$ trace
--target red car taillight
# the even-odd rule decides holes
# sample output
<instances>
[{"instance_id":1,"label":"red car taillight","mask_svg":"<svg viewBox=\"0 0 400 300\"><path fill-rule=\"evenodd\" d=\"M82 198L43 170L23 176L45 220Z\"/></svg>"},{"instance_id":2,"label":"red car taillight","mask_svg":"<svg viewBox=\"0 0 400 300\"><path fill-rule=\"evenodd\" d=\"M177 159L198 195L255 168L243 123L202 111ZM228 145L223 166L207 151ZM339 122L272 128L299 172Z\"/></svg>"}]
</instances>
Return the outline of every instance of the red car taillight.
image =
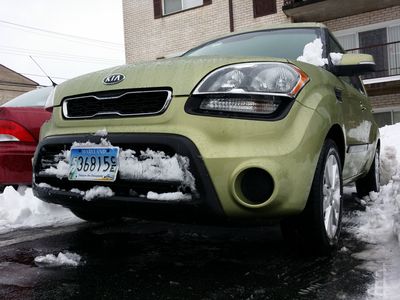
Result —
<instances>
[{"instance_id":1,"label":"red car taillight","mask_svg":"<svg viewBox=\"0 0 400 300\"><path fill-rule=\"evenodd\" d=\"M29 131L19 124L13 121L5 120L0 120L0 142L20 141L23 142L35 142L35 140L32 135Z\"/></svg>"}]
</instances>

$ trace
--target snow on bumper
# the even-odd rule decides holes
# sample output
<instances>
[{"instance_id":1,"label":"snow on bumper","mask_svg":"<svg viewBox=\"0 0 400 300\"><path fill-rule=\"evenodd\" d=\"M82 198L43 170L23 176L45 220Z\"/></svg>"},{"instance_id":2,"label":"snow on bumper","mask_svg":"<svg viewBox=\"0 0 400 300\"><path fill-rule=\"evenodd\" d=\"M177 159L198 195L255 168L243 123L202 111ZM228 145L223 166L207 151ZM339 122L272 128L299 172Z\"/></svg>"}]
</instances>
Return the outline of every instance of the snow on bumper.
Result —
<instances>
[{"instance_id":1,"label":"snow on bumper","mask_svg":"<svg viewBox=\"0 0 400 300\"><path fill-rule=\"evenodd\" d=\"M170 134L109 134L106 140L100 136L87 135L71 136L55 136L44 139L38 146L34 159L34 174L33 189L36 196L45 201L60 204L70 208L83 205L112 207L111 209L122 208L122 214L140 216L144 214L155 215L157 211L164 216L169 214L174 215L190 215L190 211L196 215L223 215L222 209L217 199L215 191L203 161L195 145L186 137ZM114 182L85 181L68 180L69 170L70 148L74 146L108 146L112 145L120 148L118 174Z\"/></svg>"}]
</instances>

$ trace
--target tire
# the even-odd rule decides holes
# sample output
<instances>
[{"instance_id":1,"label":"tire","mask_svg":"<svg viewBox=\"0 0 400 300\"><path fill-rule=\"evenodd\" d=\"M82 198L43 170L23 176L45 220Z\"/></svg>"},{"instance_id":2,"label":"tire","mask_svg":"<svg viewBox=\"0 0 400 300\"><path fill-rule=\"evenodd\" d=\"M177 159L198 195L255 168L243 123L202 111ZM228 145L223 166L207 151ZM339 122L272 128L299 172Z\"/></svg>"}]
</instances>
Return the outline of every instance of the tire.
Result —
<instances>
[{"instance_id":1,"label":"tire","mask_svg":"<svg viewBox=\"0 0 400 300\"><path fill-rule=\"evenodd\" d=\"M338 149L334 141L328 139L324 142L317 165L306 207L300 215L286 219L281 222L281 228L284 236L291 244L293 243L309 253L318 254L329 254L335 249L338 243L341 228L342 212L342 168L340 159Z\"/></svg>"},{"instance_id":2,"label":"tire","mask_svg":"<svg viewBox=\"0 0 400 300\"><path fill-rule=\"evenodd\" d=\"M379 192L380 190L380 158L379 149L377 149L375 153L374 160L366 176L357 180L356 183L356 188L358 196L361 198L365 196L369 195L369 192Z\"/></svg>"},{"instance_id":3,"label":"tire","mask_svg":"<svg viewBox=\"0 0 400 300\"><path fill-rule=\"evenodd\" d=\"M77 217L89 222L104 222L112 220L116 220L120 218L119 217L104 210L102 210L96 209L96 210L88 208L84 208L78 207L80 208L70 208L71 212Z\"/></svg>"}]
</instances>

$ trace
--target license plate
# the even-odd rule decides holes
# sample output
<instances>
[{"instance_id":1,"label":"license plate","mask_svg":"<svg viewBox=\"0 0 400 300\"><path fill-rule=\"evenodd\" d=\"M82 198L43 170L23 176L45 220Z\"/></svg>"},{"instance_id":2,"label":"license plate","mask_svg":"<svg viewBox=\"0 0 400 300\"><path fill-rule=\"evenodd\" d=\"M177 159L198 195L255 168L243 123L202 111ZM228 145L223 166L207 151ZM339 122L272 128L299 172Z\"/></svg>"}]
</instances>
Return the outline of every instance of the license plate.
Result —
<instances>
[{"instance_id":1,"label":"license plate","mask_svg":"<svg viewBox=\"0 0 400 300\"><path fill-rule=\"evenodd\" d=\"M118 161L119 147L71 147L69 169L69 180L90 181L106 181L111 182L115 181L118 170Z\"/></svg>"}]
</instances>

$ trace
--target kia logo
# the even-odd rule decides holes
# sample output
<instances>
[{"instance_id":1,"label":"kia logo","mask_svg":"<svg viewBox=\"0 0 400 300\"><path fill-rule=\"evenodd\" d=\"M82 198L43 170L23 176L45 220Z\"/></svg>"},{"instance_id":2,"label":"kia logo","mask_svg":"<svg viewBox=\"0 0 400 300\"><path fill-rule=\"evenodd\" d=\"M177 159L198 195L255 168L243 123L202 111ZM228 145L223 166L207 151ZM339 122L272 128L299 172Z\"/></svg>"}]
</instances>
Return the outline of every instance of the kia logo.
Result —
<instances>
[{"instance_id":1,"label":"kia logo","mask_svg":"<svg viewBox=\"0 0 400 300\"><path fill-rule=\"evenodd\" d=\"M116 84L122 82L125 78L126 77L122 74L112 74L103 79L103 83L109 85Z\"/></svg>"}]
</instances>

